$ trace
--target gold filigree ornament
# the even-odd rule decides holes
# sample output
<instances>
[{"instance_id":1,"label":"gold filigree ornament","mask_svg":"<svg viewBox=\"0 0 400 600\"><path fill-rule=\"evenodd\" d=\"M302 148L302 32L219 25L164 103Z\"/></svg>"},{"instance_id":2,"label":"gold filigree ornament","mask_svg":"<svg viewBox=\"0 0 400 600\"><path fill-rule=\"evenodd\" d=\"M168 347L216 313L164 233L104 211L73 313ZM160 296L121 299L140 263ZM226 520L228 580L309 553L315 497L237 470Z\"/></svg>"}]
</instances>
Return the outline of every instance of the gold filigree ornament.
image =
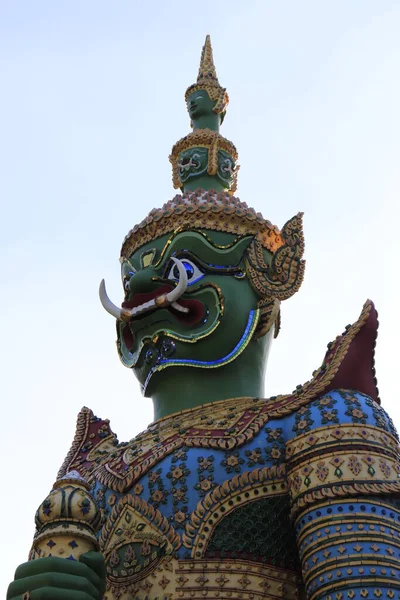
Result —
<instances>
[{"instance_id":1,"label":"gold filigree ornament","mask_svg":"<svg viewBox=\"0 0 400 600\"><path fill-rule=\"evenodd\" d=\"M152 575L159 565L174 554L181 544L181 539L165 517L156 509L138 497L129 494L122 497L113 509L104 526L99 542L101 551L105 558L108 587L113 593L117 590L126 590L129 586L133 586L131 592L137 586L141 587L146 578Z\"/></svg>"}]
</instances>

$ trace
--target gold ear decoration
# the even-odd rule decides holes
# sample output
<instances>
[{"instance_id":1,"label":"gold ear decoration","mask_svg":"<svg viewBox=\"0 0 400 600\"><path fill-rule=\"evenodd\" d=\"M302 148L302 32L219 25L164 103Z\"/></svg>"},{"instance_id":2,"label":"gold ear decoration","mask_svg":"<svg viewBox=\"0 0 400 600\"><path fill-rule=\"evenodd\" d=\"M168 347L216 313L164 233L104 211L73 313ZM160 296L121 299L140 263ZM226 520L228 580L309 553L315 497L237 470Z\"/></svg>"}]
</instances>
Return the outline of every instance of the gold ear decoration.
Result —
<instances>
[{"instance_id":1,"label":"gold ear decoration","mask_svg":"<svg viewBox=\"0 0 400 600\"><path fill-rule=\"evenodd\" d=\"M274 339L278 336L280 325L280 304L279 300L269 298L267 299L260 300L257 305L260 310L260 316L258 324L254 334L253 339L257 339L263 337L270 330L273 325L275 325Z\"/></svg>"},{"instance_id":2,"label":"gold ear decoration","mask_svg":"<svg viewBox=\"0 0 400 600\"><path fill-rule=\"evenodd\" d=\"M249 246L246 255L246 269L250 282L257 293L264 299L271 299L284 300L292 296L300 287L304 276L305 262L302 258L304 251L304 239L302 225L302 219L303 213L299 213L284 225L281 234L284 243L272 254L271 265L266 265L262 241L262 234L257 234Z\"/></svg>"}]
</instances>

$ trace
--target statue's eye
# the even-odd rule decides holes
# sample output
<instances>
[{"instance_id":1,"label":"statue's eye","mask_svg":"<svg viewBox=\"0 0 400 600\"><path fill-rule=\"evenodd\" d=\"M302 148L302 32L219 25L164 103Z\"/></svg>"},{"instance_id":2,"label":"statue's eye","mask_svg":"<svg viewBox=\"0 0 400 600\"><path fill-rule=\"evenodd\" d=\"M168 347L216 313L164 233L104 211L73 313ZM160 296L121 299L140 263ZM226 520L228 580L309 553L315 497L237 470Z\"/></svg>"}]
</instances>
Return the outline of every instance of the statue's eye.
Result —
<instances>
[{"instance_id":1,"label":"statue's eye","mask_svg":"<svg viewBox=\"0 0 400 600\"><path fill-rule=\"evenodd\" d=\"M180 259L186 270L188 281L188 286L196 282L204 276L204 272L200 270L198 266L189 259L183 258L185 259ZM176 264L171 262L168 267L167 272L166 278L171 280L178 281L179 279L179 272Z\"/></svg>"},{"instance_id":2,"label":"statue's eye","mask_svg":"<svg viewBox=\"0 0 400 600\"><path fill-rule=\"evenodd\" d=\"M128 292L130 289L130 280L134 277L135 273L134 271L130 271L124 275L123 280L123 287L125 292Z\"/></svg>"}]
</instances>

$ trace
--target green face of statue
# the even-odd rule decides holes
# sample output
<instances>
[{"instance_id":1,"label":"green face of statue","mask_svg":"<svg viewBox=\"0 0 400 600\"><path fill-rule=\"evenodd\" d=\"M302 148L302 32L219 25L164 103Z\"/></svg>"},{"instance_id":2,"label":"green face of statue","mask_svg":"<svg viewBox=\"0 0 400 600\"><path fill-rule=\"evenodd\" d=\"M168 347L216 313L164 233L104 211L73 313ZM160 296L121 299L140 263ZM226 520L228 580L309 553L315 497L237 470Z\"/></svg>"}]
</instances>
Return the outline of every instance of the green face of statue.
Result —
<instances>
[{"instance_id":1,"label":"green face of statue","mask_svg":"<svg viewBox=\"0 0 400 600\"><path fill-rule=\"evenodd\" d=\"M258 323L259 315L257 304L259 299L245 275L244 254L253 237L249 236L238 238L231 234L202 230L187 230L172 234L167 234L141 247L127 260L122 262L122 274L125 297L123 308L131 309L171 291L177 284L179 272L171 257L179 259L185 267L187 275L187 288L178 301L178 307L171 306L153 309L131 319L129 323L119 321L117 325L119 354L123 363L133 369L145 392L153 374L167 368L182 366L201 368L216 368L234 360L245 348L250 341ZM185 308L188 312L179 312L179 306Z\"/></svg>"},{"instance_id":2,"label":"green face of statue","mask_svg":"<svg viewBox=\"0 0 400 600\"><path fill-rule=\"evenodd\" d=\"M192 120L196 120L200 117L209 116L215 116L213 109L217 101L212 101L209 96L208 92L204 90L198 90L189 95L187 102L187 107L189 115Z\"/></svg>"}]
</instances>

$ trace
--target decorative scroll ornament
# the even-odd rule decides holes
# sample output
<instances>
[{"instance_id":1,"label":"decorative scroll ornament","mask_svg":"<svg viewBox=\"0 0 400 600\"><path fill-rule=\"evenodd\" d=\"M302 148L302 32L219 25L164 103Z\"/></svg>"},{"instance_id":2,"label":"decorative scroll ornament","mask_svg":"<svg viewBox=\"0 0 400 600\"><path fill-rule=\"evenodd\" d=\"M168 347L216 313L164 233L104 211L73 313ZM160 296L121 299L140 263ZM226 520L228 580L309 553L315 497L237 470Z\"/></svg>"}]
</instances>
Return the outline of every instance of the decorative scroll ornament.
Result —
<instances>
[{"instance_id":1,"label":"decorative scroll ornament","mask_svg":"<svg viewBox=\"0 0 400 600\"><path fill-rule=\"evenodd\" d=\"M178 176L181 183L184 184L192 178L200 176L207 173L208 161L208 150L205 148L196 147L194 148L190 148L181 153L178 159L177 164Z\"/></svg>"},{"instance_id":2,"label":"decorative scroll ornament","mask_svg":"<svg viewBox=\"0 0 400 600\"><path fill-rule=\"evenodd\" d=\"M218 168L217 175L220 180L232 193L236 191L237 185L237 173L240 167L235 162L229 154L223 151L218 151Z\"/></svg>"},{"instance_id":3,"label":"decorative scroll ornament","mask_svg":"<svg viewBox=\"0 0 400 600\"><path fill-rule=\"evenodd\" d=\"M175 189L181 188L190 176L199 176L207 172L208 175L216 175L231 193L236 192L237 182L237 174L239 167L236 163L238 159L237 150L233 143L222 136L217 132L210 129L197 129L176 142L169 157L173 170L173 185Z\"/></svg>"},{"instance_id":4,"label":"decorative scroll ornament","mask_svg":"<svg viewBox=\"0 0 400 600\"><path fill-rule=\"evenodd\" d=\"M207 148L197 147L191 147L180 154L177 160L174 169L174 187L182 187L189 181L202 176L207 173L216 176L223 186L232 193L236 190L237 182L237 174L239 167L235 163L234 159L226 152L218 149L215 157L215 152L210 152ZM175 175L178 183L175 186ZM215 159L216 161L216 173L215 168Z\"/></svg>"},{"instance_id":5,"label":"decorative scroll ornament","mask_svg":"<svg viewBox=\"0 0 400 600\"><path fill-rule=\"evenodd\" d=\"M218 114L225 110L229 102L229 97L226 91L219 83L213 59L213 55L211 43L209 34L208 36L207 34L204 46L203 45L201 56L197 82L188 87L185 94L185 101L194 92L198 90L206 90L212 100L217 101L213 111Z\"/></svg>"},{"instance_id":6,"label":"decorative scroll ornament","mask_svg":"<svg viewBox=\"0 0 400 600\"><path fill-rule=\"evenodd\" d=\"M282 300L290 298L300 287L304 276L305 262L302 258L304 250L304 240L302 226L302 212L298 214L286 223L283 228L281 234L284 243L272 256L271 262L268 266L265 260L265 255L263 251L263 246L257 236L249 246L246 258L246 268L249 279L254 288L261 297Z\"/></svg>"}]
</instances>

